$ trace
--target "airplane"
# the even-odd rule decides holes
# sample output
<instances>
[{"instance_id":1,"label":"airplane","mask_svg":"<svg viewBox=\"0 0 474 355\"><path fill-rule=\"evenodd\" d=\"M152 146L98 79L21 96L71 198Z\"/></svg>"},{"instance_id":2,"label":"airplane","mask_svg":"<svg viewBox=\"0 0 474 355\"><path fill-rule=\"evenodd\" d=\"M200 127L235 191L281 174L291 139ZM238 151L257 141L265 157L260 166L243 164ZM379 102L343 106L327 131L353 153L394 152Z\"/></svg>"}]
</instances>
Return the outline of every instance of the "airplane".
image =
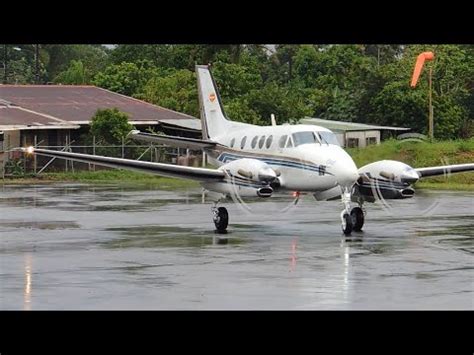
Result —
<instances>
[{"instance_id":1,"label":"airplane","mask_svg":"<svg viewBox=\"0 0 474 355\"><path fill-rule=\"evenodd\" d=\"M260 126L230 120L225 114L220 96L208 65L196 65L198 88L202 127L202 139L153 134L134 130L128 135L137 140L195 150L202 150L216 169L192 167L51 150L32 147L20 148L23 152L117 168L199 181L206 190L217 192L220 197L211 208L216 233L226 233L230 214L225 207L217 207L220 201L233 195L266 199L277 193L292 193L297 204L300 194L312 194L317 201L340 199L343 207L340 217L344 236L363 229L366 212L363 202L373 202L378 199L399 199L412 198L415 192L411 186L421 178L474 170L474 163L420 168L413 168L402 162L390 160L377 161L358 168L351 157L340 145L334 133L328 129L313 125L291 124ZM350 202L357 204L354 208Z\"/></svg>"}]
</instances>

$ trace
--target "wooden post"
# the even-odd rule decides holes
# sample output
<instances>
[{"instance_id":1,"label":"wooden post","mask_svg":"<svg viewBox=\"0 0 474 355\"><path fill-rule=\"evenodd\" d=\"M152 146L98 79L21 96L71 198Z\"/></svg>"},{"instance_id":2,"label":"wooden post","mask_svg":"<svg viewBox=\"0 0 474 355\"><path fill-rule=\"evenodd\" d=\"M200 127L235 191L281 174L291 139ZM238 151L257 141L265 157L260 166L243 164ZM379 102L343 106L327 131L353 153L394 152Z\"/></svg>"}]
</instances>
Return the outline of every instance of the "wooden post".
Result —
<instances>
[{"instance_id":1,"label":"wooden post","mask_svg":"<svg viewBox=\"0 0 474 355\"><path fill-rule=\"evenodd\" d=\"M432 141L434 137L434 120L433 115L432 96L432 66L430 66L429 71L429 136Z\"/></svg>"}]
</instances>

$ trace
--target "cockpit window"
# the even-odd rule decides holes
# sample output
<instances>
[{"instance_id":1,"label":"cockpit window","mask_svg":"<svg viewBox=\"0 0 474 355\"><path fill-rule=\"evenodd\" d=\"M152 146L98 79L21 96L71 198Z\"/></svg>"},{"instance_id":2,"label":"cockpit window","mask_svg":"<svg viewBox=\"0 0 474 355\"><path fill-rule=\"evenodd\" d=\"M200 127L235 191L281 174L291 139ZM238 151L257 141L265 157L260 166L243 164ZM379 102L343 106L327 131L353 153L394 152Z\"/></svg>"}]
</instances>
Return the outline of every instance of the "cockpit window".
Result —
<instances>
[{"instance_id":1,"label":"cockpit window","mask_svg":"<svg viewBox=\"0 0 474 355\"><path fill-rule=\"evenodd\" d=\"M334 133L325 131L319 131L321 132L317 132L322 143L325 144L331 144L340 146L340 144L336 137Z\"/></svg>"},{"instance_id":2,"label":"cockpit window","mask_svg":"<svg viewBox=\"0 0 474 355\"><path fill-rule=\"evenodd\" d=\"M300 132L294 133L292 135L294 142L295 146L298 146L304 144L315 143L319 143L318 139L313 131L308 131L304 132Z\"/></svg>"}]
</instances>

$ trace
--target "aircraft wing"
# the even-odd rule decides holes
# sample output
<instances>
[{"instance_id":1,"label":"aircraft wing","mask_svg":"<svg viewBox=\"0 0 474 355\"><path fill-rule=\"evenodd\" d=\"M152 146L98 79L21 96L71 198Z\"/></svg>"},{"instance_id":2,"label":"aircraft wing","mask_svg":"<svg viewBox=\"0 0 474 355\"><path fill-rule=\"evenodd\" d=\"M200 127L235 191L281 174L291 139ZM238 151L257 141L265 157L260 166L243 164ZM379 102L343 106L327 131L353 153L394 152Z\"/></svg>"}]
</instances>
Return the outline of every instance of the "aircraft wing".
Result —
<instances>
[{"instance_id":1,"label":"aircraft wing","mask_svg":"<svg viewBox=\"0 0 474 355\"><path fill-rule=\"evenodd\" d=\"M70 160L104 166L112 168L131 170L159 175L161 176L174 177L195 180L203 182L216 181L222 180L225 176L224 172L212 169L183 166L168 164L109 157L59 151L43 149L31 148L20 148L23 152Z\"/></svg>"},{"instance_id":2,"label":"aircraft wing","mask_svg":"<svg viewBox=\"0 0 474 355\"><path fill-rule=\"evenodd\" d=\"M198 150L205 148L210 148L214 147L218 143L211 141L207 140L203 140L192 138L171 136L165 135L160 135L148 133L141 132L137 130L132 130L128 135L128 137L141 141L163 144L170 146L189 149Z\"/></svg>"},{"instance_id":3,"label":"aircraft wing","mask_svg":"<svg viewBox=\"0 0 474 355\"><path fill-rule=\"evenodd\" d=\"M463 172L474 171L474 163L470 163L466 164L450 165L433 167L419 168L413 169L419 174L420 178L433 176L442 175L453 173L459 173Z\"/></svg>"}]
</instances>

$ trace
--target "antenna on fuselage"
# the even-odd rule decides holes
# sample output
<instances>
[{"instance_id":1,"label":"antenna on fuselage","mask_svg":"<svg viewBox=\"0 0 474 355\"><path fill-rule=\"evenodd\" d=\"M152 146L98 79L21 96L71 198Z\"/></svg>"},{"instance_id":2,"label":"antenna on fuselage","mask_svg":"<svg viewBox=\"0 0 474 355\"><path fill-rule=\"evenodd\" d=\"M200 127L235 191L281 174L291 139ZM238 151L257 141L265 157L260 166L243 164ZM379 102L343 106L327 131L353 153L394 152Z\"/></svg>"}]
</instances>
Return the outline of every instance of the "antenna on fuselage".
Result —
<instances>
[{"instance_id":1,"label":"antenna on fuselage","mask_svg":"<svg viewBox=\"0 0 474 355\"><path fill-rule=\"evenodd\" d=\"M275 116L272 112L271 117L271 122L272 126L276 126L277 125L275 117Z\"/></svg>"}]
</instances>

